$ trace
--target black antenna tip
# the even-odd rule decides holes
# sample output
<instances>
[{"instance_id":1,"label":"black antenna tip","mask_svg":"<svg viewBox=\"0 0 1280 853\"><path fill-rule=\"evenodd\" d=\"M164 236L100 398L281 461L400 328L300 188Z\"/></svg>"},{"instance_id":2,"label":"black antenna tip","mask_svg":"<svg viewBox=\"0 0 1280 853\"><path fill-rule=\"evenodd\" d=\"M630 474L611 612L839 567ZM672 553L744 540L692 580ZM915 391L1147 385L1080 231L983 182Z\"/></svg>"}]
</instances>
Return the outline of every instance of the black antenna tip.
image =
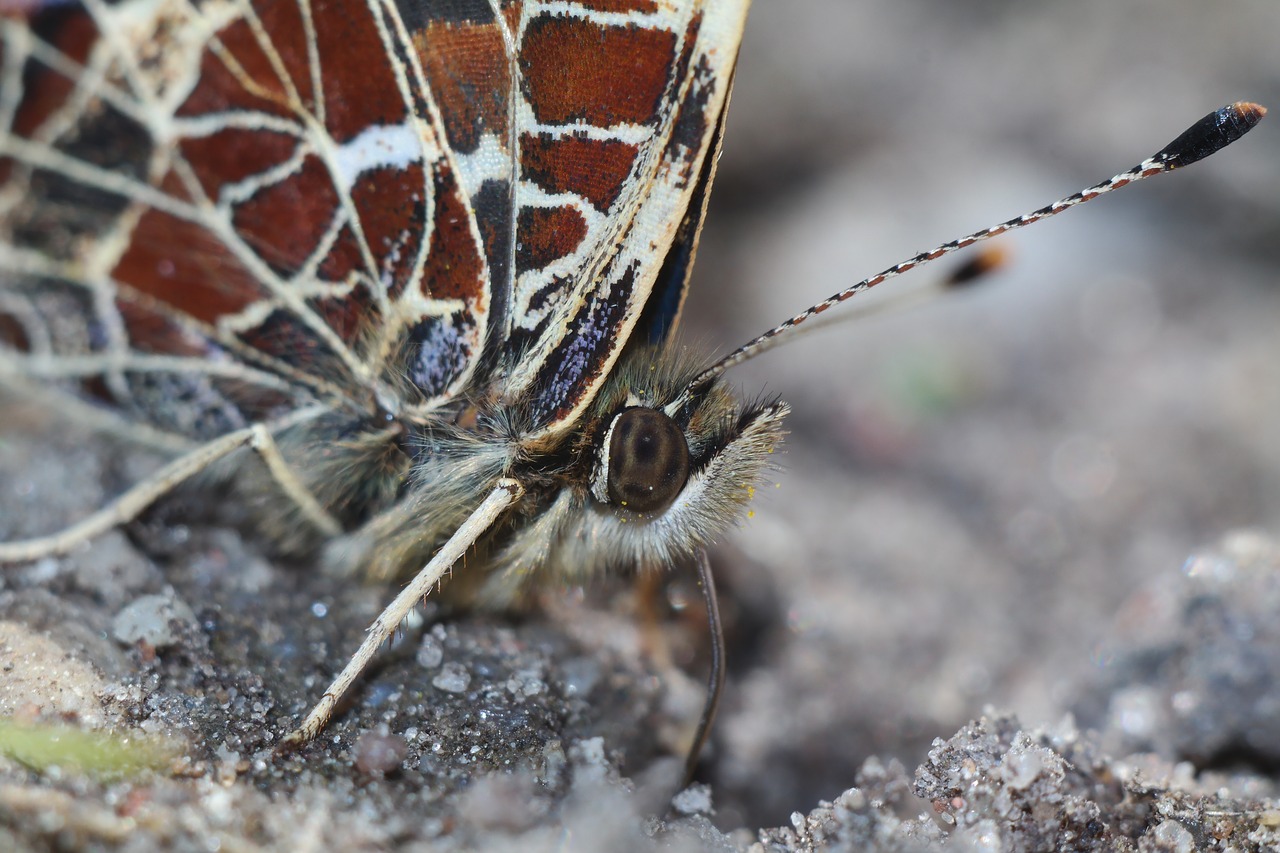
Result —
<instances>
[{"instance_id":1,"label":"black antenna tip","mask_svg":"<svg viewBox=\"0 0 1280 853\"><path fill-rule=\"evenodd\" d=\"M957 288L969 286L1010 265L1009 252L1001 245L989 244L978 249L968 261L954 269L942 284L947 288Z\"/></svg>"},{"instance_id":2,"label":"black antenna tip","mask_svg":"<svg viewBox=\"0 0 1280 853\"><path fill-rule=\"evenodd\" d=\"M1255 103L1241 101L1226 106L1207 115L1166 146L1155 158L1167 163L1169 169L1180 168L1207 157L1239 139L1260 122L1267 109Z\"/></svg>"}]
</instances>

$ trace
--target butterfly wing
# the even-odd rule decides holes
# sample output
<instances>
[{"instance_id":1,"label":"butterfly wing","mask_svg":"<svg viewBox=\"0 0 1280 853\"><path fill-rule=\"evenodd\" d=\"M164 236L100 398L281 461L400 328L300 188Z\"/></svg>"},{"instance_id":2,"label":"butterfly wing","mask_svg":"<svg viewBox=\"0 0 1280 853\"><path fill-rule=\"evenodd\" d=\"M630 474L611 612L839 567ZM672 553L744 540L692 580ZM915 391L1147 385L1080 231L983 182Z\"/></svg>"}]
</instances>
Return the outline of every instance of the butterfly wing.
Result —
<instances>
[{"instance_id":1,"label":"butterfly wing","mask_svg":"<svg viewBox=\"0 0 1280 853\"><path fill-rule=\"evenodd\" d=\"M569 429L589 403L636 328L704 176L704 168L725 105L748 3L741 0L596 2L523 4L513 33L519 74L514 94L519 175L514 195L515 245L511 294L506 322L508 347L521 355L506 378L507 395L527 400L533 433L554 434Z\"/></svg>"},{"instance_id":2,"label":"butterfly wing","mask_svg":"<svg viewBox=\"0 0 1280 853\"><path fill-rule=\"evenodd\" d=\"M314 402L371 413L380 407L428 410L453 398L470 379L480 356L490 315L490 272L481 229L443 130L447 119L427 82L422 52L399 10L389 2L353 0L106 4L88 0L81 5L44 6L2 20L3 80L0 89L0 342L8 346L0 358L9 372L69 379L138 418L185 434L205 437Z\"/></svg>"},{"instance_id":3,"label":"butterfly wing","mask_svg":"<svg viewBox=\"0 0 1280 853\"><path fill-rule=\"evenodd\" d=\"M315 402L366 412L428 413L474 383L484 353L504 369L504 395L526 401L534 432L560 433L574 424L635 329L708 171L704 168L724 105L746 10L746 0L598 0L576 3L354 0L84 3L39 4L2 20L3 82L0 86L0 362L8 372L62 379L140 419L181 434L207 437ZM687 262L658 290L669 301L682 292Z\"/></svg>"}]
</instances>

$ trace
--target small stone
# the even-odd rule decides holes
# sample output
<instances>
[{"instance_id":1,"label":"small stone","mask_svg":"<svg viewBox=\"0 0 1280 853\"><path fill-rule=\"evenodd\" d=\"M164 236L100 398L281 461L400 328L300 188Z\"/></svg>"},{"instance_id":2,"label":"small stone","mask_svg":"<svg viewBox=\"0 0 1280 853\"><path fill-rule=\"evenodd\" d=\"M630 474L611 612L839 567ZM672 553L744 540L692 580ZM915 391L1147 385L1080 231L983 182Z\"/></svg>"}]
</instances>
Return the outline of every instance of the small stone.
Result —
<instances>
[{"instance_id":1,"label":"small stone","mask_svg":"<svg viewBox=\"0 0 1280 853\"><path fill-rule=\"evenodd\" d=\"M470 686L471 675L463 665L456 663L448 663L443 666L440 673L432 679L433 686L442 691L453 693L462 693Z\"/></svg>"},{"instance_id":2,"label":"small stone","mask_svg":"<svg viewBox=\"0 0 1280 853\"><path fill-rule=\"evenodd\" d=\"M672 798L671 805L672 809L677 813L688 816L697 815L713 815L711 791L708 785L694 784L681 791Z\"/></svg>"},{"instance_id":3,"label":"small stone","mask_svg":"<svg viewBox=\"0 0 1280 853\"><path fill-rule=\"evenodd\" d=\"M439 666L443 662L444 651L440 640L432 634L428 633L423 636L416 656L417 664L424 669L433 669Z\"/></svg>"},{"instance_id":4,"label":"small stone","mask_svg":"<svg viewBox=\"0 0 1280 853\"><path fill-rule=\"evenodd\" d=\"M172 627L173 622L193 624L197 621L194 613L186 603L174 597L163 595L146 595L140 597L125 607L117 614L112 623L112 633L116 640L126 645L133 645L141 641L155 648L163 648L174 644L178 638Z\"/></svg>"},{"instance_id":5,"label":"small stone","mask_svg":"<svg viewBox=\"0 0 1280 853\"><path fill-rule=\"evenodd\" d=\"M1048 750L1035 744L1019 743L1009 750L1004 757L1004 763L1000 770L1005 783L1012 791L1021 791L1030 787L1045 770L1047 765L1052 762L1053 754Z\"/></svg>"},{"instance_id":6,"label":"small stone","mask_svg":"<svg viewBox=\"0 0 1280 853\"><path fill-rule=\"evenodd\" d=\"M1177 821L1171 820L1164 820L1146 835L1139 840L1139 850L1166 853L1193 853L1197 849L1195 840L1191 833Z\"/></svg>"},{"instance_id":7,"label":"small stone","mask_svg":"<svg viewBox=\"0 0 1280 853\"><path fill-rule=\"evenodd\" d=\"M409 747L404 738L397 734L390 733L388 728L384 725L362 734L356 741L354 747L354 760L356 768L363 773L378 779L399 768L407 753Z\"/></svg>"},{"instance_id":8,"label":"small stone","mask_svg":"<svg viewBox=\"0 0 1280 853\"><path fill-rule=\"evenodd\" d=\"M513 674L506 684L507 690L515 697L522 700L534 698L542 694L546 688L545 684L535 671L529 670L522 670Z\"/></svg>"}]
</instances>

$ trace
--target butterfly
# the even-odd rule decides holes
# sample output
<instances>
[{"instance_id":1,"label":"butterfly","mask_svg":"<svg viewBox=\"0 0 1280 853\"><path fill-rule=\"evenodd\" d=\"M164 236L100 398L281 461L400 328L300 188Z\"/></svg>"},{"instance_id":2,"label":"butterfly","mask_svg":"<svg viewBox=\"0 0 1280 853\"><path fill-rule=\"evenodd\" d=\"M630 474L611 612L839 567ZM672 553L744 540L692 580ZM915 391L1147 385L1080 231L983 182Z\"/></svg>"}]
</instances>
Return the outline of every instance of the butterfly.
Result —
<instances>
[{"instance_id":1,"label":"butterfly","mask_svg":"<svg viewBox=\"0 0 1280 853\"><path fill-rule=\"evenodd\" d=\"M869 288L920 265L1133 182L1196 161L1242 136L1264 113L1252 103L1223 107L1137 167L1057 203L921 254L841 291L716 361L673 344L713 180L746 12L746 0L430 0L82 1L20 5L0 19L0 377L12 386L53 386L86 418L125 425L137 439L173 454L172 462L81 523L42 539L0 544L0 561L66 552L193 480L226 482L276 549L384 580L412 576L289 742L313 739L381 645L465 555L468 563L448 591L483 606L506 607L547 582L576 583L613 571L663 569L695 558L713 625L713 682L688 767L709 727L723 674L712 581L703 549L743 516L783 437L788 405L776 399L741 400L724 383L725 371L793 336L804 323Z\"/></svg>"}]
</instances>

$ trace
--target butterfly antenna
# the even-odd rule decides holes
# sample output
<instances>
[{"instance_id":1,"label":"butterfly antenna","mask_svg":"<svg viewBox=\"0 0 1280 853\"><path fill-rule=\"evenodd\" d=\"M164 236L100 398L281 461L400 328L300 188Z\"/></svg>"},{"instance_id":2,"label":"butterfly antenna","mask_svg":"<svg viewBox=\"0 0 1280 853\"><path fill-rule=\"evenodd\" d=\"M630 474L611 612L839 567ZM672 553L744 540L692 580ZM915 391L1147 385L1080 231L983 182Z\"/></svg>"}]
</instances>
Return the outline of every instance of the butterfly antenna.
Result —
<instances>
[{"instance_id":1,"label":"butterfly antenna","mask_svg":"<svg viewBox=\"0 0 1280 853\"><path fill-rule=\"evenodd\" d=\"M989 244L981 249L975 251L967 261L931 282L926 287L914 290L906 289L895 291L884 299L869 302L847 309L836 318L836 322L844 323L862 320L868 317L902 310L930 301L937 296L956 290L979 285L1010 264L1009 254L1000 244Z\"/></svg>"},{"instance_id":2,"label":"butterfly antenna","mask_svg":"<svg viewBox=\"0 0 1280 853\"><path fill-rule=\"evenodd\" d=\"M730 353L697 376L687 387L689 393L696 393L729 369L772 348L792 335L802 324L852 297L885 281L971 245L1044 220L1075 206L1138 181L1183 167L1209 156L1241 138L1259 122L1266 113L1265 107L1249 102L1237 102L1210 113L1185 131L1160 151L1136 166L1109 179L1044 207L926 251L846 288L768 331Z\"/></svg>"}]
</instances>

